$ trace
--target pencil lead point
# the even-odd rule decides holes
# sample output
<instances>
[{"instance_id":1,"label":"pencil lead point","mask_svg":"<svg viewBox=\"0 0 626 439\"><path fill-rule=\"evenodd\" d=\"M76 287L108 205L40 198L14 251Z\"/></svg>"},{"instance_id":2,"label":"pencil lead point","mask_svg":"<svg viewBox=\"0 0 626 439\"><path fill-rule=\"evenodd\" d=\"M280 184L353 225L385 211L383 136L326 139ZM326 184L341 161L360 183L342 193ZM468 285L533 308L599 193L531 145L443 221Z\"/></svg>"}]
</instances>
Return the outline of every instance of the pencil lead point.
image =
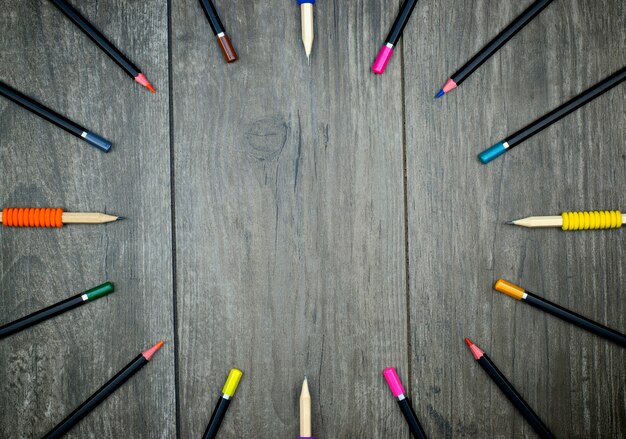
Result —
<instances>
[{"instance_id":1,"label":"pencil lead point","mask_svg":"<svg viewBox=\"0 0 626 439\"><path fill-rule=\"evenodd\" d=\"M156 91L153 86L149 83L148 83L146 87L153 93L156 93Z\"/></svg>"},{"instance_id":2,"label":"pencil lead point","mask_svg":"<svg viewBox=\"0 0 626 439\"><path fill-rule=\"evenodd\" d=\"M441 89L437 94L435 97L436 100L442 97L445 93L443 89Z\"/></svg>"},{"instance_id":3,"label":"pencil lead point","mask_svg":"<svg viewBox=\"0 0 626 439\"><path fill-rule=\"evenodd\" d=\"M149 361L160 348L164 345L164 341L162 340L156 344L152 347L142 352L143 357L147 360Z\"/></svg>"},{"instance_id":4,"label":"pencil lead point","mask_svg":"<svg viewBox=\"0 0 626 439\"><path fill-rule=\"evenodd\" d=\"M505 222L507 223L505 224L510 225L515 225L515 220L510 220Z\"/></svg>"},{"instance_id":5,"label":"pencil lead point","mask_svg":"<svg viewBox=\"0 0 626 439\"><path fill-rule=\"evenodd\" d=\"M116 221L121 221L126 219L125 217L119 216L116 218Z\"/></svg>"},{"instance_id":6,"label":"pencil lead point","mask_svg":"<svg viewBox=\"0 0 626 439\"><path fill-rule=\"evenodd\" d=\"M465 338L465 342L470 348L473 344L472 342L469 338Z\"/></svg>"}]
</instances>

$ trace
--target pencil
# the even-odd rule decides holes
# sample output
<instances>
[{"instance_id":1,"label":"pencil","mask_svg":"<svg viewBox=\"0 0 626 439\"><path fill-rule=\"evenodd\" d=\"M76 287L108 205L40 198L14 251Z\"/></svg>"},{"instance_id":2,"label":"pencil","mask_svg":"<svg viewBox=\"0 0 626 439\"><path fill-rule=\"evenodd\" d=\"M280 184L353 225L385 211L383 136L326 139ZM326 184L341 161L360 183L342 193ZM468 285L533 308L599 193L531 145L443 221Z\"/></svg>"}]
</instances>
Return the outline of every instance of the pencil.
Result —
<instances>
[{"instance_id":1,"label":"pencil","mask_svg":"<svg viewBox=\"0 0 626 439\"><path fill-rule=\"evenodd\" d=\"M526 303L591 332L607 339L622 346L626 346L626 335L607 327L564 308L532 293L516 285L499 278L495 285L494 289L515 299Z\"/></svg>"},{"instance_id":2,"label":"pencil","mask_svg":"<svg viewBox=\"0 0 626 439\"><path fill-rule=\"evenodd\" d=\"M573 212L564 212L559 216L536 216L515 220L507 221L507 224L530 228L538 228L559 227L565 231L588 230L607 229L620 228L626 221L626 214L621 214L620 211L615 210L613 211L595 211Z\"/></svg>"},{"instance_id":3,"label":"pencil","mask_svg":"<svg viewBox=\"0 0 626 439\"><path fill-rule=\"evenodd\" d=\"M389 367L382 372L393 394L397 401L411 432L413 437L420 439L426 439L425 433L420 423L419 422L410 402L405 396L405 391L394 367Z\"/></svg>"},{"instance_id":4,"label":"pencil","mask_svg":"<svg viewBox=\"0 0 626 439\"><path fill-rule=\"evenodd\" d=\"M312 426L311 403L311 398L308 386L308 381L305 375L305 377L302 386L299 403L300 415L300 434L298 439L315 439L312 435Z\"/></svg>"},{"instance_id":5,"label":"pencil","mask_svg":"<svg viewBox=\"0 0 626 439\"><path fill-rule=\"evenodd\" d=\"M313 13L313 5L315 4L315 0L297 0L298 5L300 5L301 13L301 34L307 60L309 60L312 49L314 38Z\"/></svg>"},{"instance_id":6,"label":"pencil","mask_svg":"<svg viewBox=\"0 0 626 439\"><path fill-rule=\"evenodd\" d=\"M5 83L0 81L0 94L26 109L74 135L82 139L91 145L107 153L111 149L112 143L106 139L92 132L63 116L46 107L34 100L9 86Z\"/></svg>"},{"instance_id":7,"label":"pencil","mask_svg":"<svg viewBox=\"0 0 626 439\"><path fill-rule=\"evenodd\" d=\"M417 2L417 0L405 0L398 15L395 20L383 46L382 46L372 67L373 72L377 74L383 74L390 59L393 53L393 50L399 39L410 17Z\"/></svg>"},{"instance_id":8,"label":"pencil","mask_svg":"<svg viewBox=\"0 0 626 439\"><path fill-rule=\"evenodd\" d=\"M131 61L118 49L84 17L80 13L64 0L49 0L76 25L99 47L132 78L138 83L145 87L153 93L157 92L156 91L146 77L132 61Z\"/></svg>"},{"instance_id":9,"label":"pencil","mask_svg":"<svg viewBox=\"0 0 626 439\"><path fill-rule=\"evenodd\" d=\"M230 40L220 19L216 9L211 0L200 0L200 2L207 18L212 29L217 38L218 43L222 52L223 56L227 63L234 63L238 58L237 54Z\"/></svg>"},{"instance_id":10,"label":"pencil","mask_svg":"<svg viewBox=\"0 0 626 439\"><path fill-rule=\"evenodd\" d=\"M65 224L101 224L116 221L123 220L125 217L116 216L102 213L80 212L71 213L65 212L60 208L4 208L0 214L0 223L6 227L33 227L56 228L62 227Z\"/></svg>"},{"instance_id":11,"label":"pencil","mask_svg":"<svg viewBox=\"0 0 626 439\"><path fill-rule=\"evenodd\" d=\"M537 0L532 4L502 31L448 79L442 88L435 97L436 100L460 85L465 80L486 61L531 21L545 8L553 1L551 0Z\"/></svg>"},{"instance_id":12,"label":"pencil","mask_svg":"<svg viewBox=\"0 0 626 439\"><path fill-rule=\"evenodd\" d=\"M140 354L121 370L69 415L49 432L45 435L44 439L56 439L62 437L84 417L88 414L120 387L151 360L155 353L163 346L164 342L161 341L152 347L144 351Z\"/></svg>"},{"instance_id":13,"label":"pencil","mask_svg":"<svg viewBox=\"0 0 626 439\"><path fill-rule=\"evenodd\" d=\"M626 66L577 96L518 131L479 154L479 158L482 163L486 164L508 151L549 126L621 83L626 79Z\"/></svg>"},{"instance_id":14,"label":"pencil","mask_svg":"<svg viewBox=\"0 0 626 439\"><path fill-rule=\"evenodd\" d=\"M237 388L243 373L239 369L232 368L230 371L222 390L222 394L212 414L208 425L203 435L203 439L212 439L216 437L231 400L233 397Z\"/></svg>"},{"instance_id":15,"label":"pencil","mask_svg":"<svg viewBox=\"0 0 626 439\"><path fill-rule=\"evenodd\" d=\"M0 339L4 338L68 311L92 301L94 301L111 293L114 291L113 283L107 282L103 284L90 289L84 292L69 298L14 321L6 324L0 327Z\"/></svg>"},{"instance_id":16,"label":"pencil","mask_svg":"<svg viewBox=\"0 0 626 439\"><path fill-rule=\"evenodd\" d=\"M552 434L528 404L486 354L469 339L465 337L465 342L469 347L475 359L487 373L510 401L525 418L538 435L542 438L546 438L551 439L555 437Z\"/></svg>"}]
</instances>

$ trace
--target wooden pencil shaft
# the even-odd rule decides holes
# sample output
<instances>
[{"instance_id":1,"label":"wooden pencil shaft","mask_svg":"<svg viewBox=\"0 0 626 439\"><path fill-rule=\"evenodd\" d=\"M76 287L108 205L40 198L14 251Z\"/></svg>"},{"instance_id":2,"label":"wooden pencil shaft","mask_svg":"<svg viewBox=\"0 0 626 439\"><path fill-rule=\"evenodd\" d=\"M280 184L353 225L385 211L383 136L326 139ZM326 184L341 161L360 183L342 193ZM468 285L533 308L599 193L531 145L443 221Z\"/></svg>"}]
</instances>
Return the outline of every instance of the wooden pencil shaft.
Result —
<instances>
[{"instance_id":1,"label":"wooden pencil shaft","mask_svg":"<svg viewBox=\"0 0 626 439\"><path fill-rule=\"evenodd\" d=\"M311 50L314 39L313 12L313 4L309 3L302 3L301 6L301 33L302 39L305 49L307 56L310 55Z\"/></svg>"},{"instance_id":2,"label":"wooden pencil shaft","mask_svg":"<svg viewBox=\"0 0 626 439\"><path fill-rule=\"evenodd\" d=\"M64 0L49 0L56 6L97 45L113 60L129 75L134 78L141 73L138 67L133 63L102 34L85 18L75 9Z\"/></svg>"},{"instance_id":3,"label":"wooden pencil shaft","mask_svg":"<svg viewBox=\"0 0 626 439\"><path fill-rule=\"evenodd\" d=\"M300 398L299 406L300 410L300 437L306 438L312 436L311 418L311 397L308 388L308 384L306 379L303 384L301 393Z\"/></svg>"},{"instance_id":4,"label":"wooden pencil shaft","mask_svg":"<svg viewBox=\"0 0 626 439\"><path fill-rule=\"evenodd\" d=\"M455 73L451 77L458 86L487 60L539 14L542 10L550 4L553 0L538 0L531 5L492 40L485 46Z\"/></svg>"},{"instance_id":5,"label":"wooden pencil shaft","mask_svg":"<svg viewBox=\"0 0 626 439\"><path fill-rule=\"evenodd\" d=\"M41 117L46 120L76 136L81 137L83 133L87 131L85 128L39 103L31 98L14 89L0 80L0 94L26 109Z\"/></svg>"}]
</instances>

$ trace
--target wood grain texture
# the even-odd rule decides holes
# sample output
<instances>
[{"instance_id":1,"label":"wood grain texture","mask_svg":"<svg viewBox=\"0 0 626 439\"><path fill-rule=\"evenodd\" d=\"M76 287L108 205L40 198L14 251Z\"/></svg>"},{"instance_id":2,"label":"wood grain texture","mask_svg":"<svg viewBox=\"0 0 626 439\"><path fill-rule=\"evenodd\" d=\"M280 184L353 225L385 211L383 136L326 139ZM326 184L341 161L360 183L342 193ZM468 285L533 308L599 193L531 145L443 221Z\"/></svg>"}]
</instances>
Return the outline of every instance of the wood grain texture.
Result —
<instances>
[{"instance_id":1,"label":"wood grain texture","mask_svg":"<svg viewBox=\"0 0 626 439\"><path fill-rule=\"evenodd\" d=\"M110 279L117 288L113 295L0 341L0 438L39 438L143 350L162 338L173 340L169 155L169 112L168 103L167 6L161 1L125 1L73 2L93 23L140 65L161 93L153 95L133 81L49 2L34 0L7 0L0 2L0 79L115 142L108 155L0 97L0 205L10 207L63 207L69 211L102 211L127 216L127 221L98 226L68 225L61 229L0 229L1 322L10 321ZM174 351L170 343L153 361L67 435L71 438L104 437L162 438L175 436Z\"/></svg>"},{"instance_id":2,"label":"wood grain texture","mask_svg":"<svg viewBox=\"0 0 626 439\"><path fill-rule=\"evenodd\" d=\"M315 6L316 37L309 67L301 41L299 7L276 0L264 2L217 2L216 6L241 59L236 64L226 65L197 2L174 2L172 15L173 81L176 205L176 232L180 405L180 437L200 437L230 366L241 368L245 374L221 430L221 437L298 437L298 399L304 374L308 375L313 403L313 432L317 437L338 438L408 437L405 426L393 415L400 414L380 372L392 363L408 378L404 237L400 58L384 77L376 77L368 70L398 9L374 2L325 1Z\"/></svg>"},{"instance_id":3,"label":"wood grain texture","mask_svg":"<svg viewBox=\"0 0 626 439\"><path fill-rule=\"evenodd\" d=\"M437 5L421 1L404 38L406 104L411 342L413 379L426 389L416 409L429 414L422 422L433 437L534 437L534 433L474 361L462 340L468 336L486 351L558 437L622 437L626 431L624 349L495 292L491 288L497 277L507 278L555 302L623 331L626 327L624 296L624 231L565 233L559 230L527 230L504 225L506 220L532 215L554 215L564 210L625 209L624 181L626 177L624 84L486 166L479 164L476 154L625 65L624 2L556 1L460 86L436 103L431 98L447 78L531 2L476 1L462 4L450 0Z\"/></svg>"}]
</instances>

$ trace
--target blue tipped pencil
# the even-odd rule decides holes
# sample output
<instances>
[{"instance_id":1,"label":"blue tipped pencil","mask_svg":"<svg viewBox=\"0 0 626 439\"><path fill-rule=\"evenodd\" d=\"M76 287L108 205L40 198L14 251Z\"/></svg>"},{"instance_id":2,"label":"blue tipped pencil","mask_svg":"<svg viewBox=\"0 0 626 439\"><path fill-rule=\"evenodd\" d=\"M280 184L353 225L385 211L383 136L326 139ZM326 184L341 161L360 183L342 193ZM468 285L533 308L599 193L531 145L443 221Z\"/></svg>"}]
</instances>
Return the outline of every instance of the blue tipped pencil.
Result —
<instances>
[{"instance_id":1,"label":"blue tipped pencil","mask_svg":"<svg viewBox=\"0 0 626 439\"><path fill-rule=\"evenodd\" d=\"M535 121L479 154L479 160L484 164L488 163L564 117L591 101L622 82L626 79L626 66L592 87Z\"/></svg>"}]
</instances>

